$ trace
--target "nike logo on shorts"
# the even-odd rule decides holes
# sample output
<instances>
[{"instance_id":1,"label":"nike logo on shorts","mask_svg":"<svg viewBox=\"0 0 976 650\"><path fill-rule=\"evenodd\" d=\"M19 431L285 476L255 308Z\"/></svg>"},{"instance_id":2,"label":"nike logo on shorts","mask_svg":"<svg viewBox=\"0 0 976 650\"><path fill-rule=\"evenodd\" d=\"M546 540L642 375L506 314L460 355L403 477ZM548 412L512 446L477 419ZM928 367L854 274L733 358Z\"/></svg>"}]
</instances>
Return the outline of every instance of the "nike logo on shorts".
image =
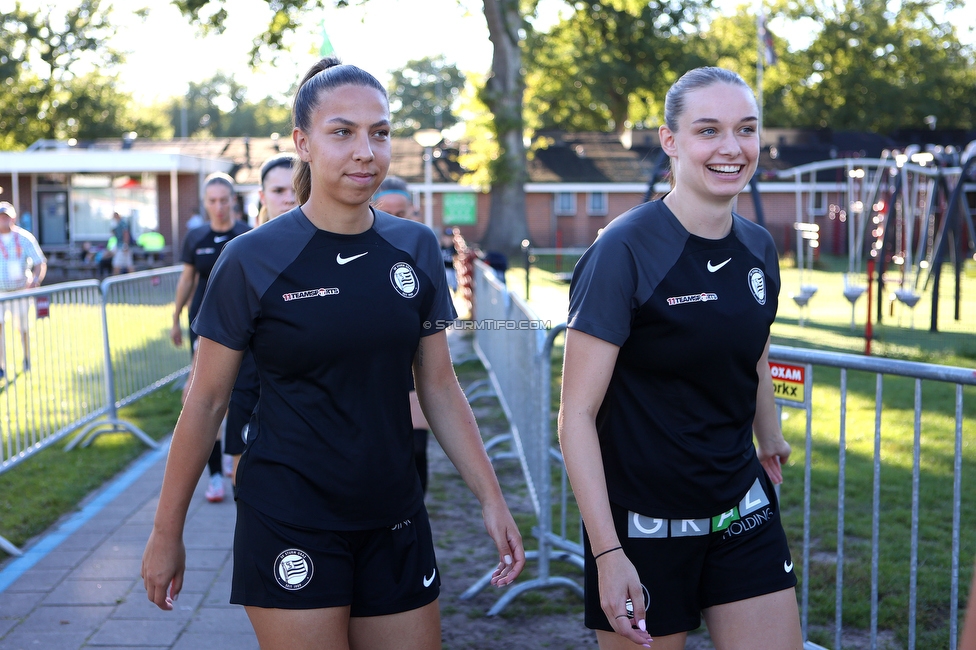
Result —
<instances>
[{"instance_id":1,"label":"nike logo on shorts","mask_svg":"<svg viewBox=\"0 0 976 650\"><path fill-rule=\"evenodd\" d=\"M336 261L339 265L343 265L348 263L365 255L368 254L368 251L363 253L349 257L345 258L342 257L341 254L337 254Z\"/></svg>"},{"instance_id":2,"label":"nike logo on shorts","mask_svg":"<svg viewBox=\"0 0 976 650\"><path fill-rule=\"evenodd\" d=\"M435 567L429 579L426 575L423 578L423 586L426 588L430 587L433 582L436 575L436 569Z\"/></svg>"},{"instance_id":3,"label":"nike logo on shorts","mask_svg":"<svg viewBox=\"0 0 976 650\"><path fill-rule=\"evenodd\" d=\"M792 562L793 561L788 560L783 562L784 563L783 567L785 572L788 573L792 572L794 566Z\"/></svg>"},{"instance_id":4,"label":"nike logo on shorts","mask_svg":"<svg viewBox=\"0 0 976 650\"><path fill-rule=\"evenodd\" d=\"M710 260L707 263L707 270L712 273L716 272L727 264L731 261L731 257L726 260L716 265L713 265Z\"/></svg>"}]
</instances>

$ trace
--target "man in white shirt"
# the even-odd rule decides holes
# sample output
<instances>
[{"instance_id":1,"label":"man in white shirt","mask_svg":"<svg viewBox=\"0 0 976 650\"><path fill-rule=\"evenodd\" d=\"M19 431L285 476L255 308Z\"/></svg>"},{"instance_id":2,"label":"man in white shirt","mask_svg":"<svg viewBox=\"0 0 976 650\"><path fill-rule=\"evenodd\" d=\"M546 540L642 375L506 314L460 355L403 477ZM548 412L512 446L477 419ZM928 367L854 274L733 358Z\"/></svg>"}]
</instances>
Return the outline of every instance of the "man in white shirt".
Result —
<instances>
[{"instance_id":1,"label":"man in white shirt","mask_svg":"<svg viewBox=\"0 0 976 650\"><path fill-rule=\"evenodd\" d=\"M0 273L0 292L7 292L40 286L47 269L46 259L41 251L37 241L30 232L14 225L17 214L15 208L8 202L0 202ZM5 376L6 372L4 337L2 329L8 307L21 334L23 349L23 365L25 372L30 370L30 358L28 309L30 302L28 298L9 300L4 304L0 304L0 380Z\"/></svg>"}]
</instances>

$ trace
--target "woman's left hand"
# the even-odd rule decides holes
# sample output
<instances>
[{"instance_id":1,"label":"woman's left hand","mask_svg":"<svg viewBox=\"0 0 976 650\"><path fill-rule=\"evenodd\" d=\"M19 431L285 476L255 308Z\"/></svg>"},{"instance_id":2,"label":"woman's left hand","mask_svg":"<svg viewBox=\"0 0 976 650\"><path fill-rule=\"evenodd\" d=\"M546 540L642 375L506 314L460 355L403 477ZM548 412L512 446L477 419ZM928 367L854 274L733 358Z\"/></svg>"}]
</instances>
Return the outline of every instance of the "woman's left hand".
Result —
<instances>
[{"instance_id":1,"label":"woman's left hand","mask_svg":"<svg viewBox=\"0 0 976 650\"><path fill-rule=\"evenodd\" d=\"M765 446L761 445L757 446L757 455L767 474L774 484L780 484L783 482L782 469L782 464L788 461L791 451L791 446L781 436L778 442L770 446Z\"/></svg>"},{"instance_id":2,"label":"woman's left hand","mask_svg":"<svg viewBox=\"0 0 976 650\"><path fill-rule=\"evenodd\" d=\"M494 541L498 550L500 562L492 575L490 582L493 586L502 587L512 584L525 566L525 553L521 535L507 506L503 503L496 506L487 506L483 508L483 514L485 526L488 533Z\"/></svg>"}]
</instances>

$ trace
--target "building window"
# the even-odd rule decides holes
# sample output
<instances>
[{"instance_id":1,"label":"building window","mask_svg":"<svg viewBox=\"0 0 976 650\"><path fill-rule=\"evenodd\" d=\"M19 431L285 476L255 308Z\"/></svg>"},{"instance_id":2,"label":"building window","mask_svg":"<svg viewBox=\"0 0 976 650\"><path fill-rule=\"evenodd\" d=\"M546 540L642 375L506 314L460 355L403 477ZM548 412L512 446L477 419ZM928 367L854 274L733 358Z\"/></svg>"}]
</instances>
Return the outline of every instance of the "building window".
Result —
<instances>
[{"instance_id":1,"label":"building window","mask_svg":"<svg viewBox=\"0 0 976 650\"><path fill-rule=\"evenodd\" d=\"M597 192L588 194L587 205L587 214L590 216L606 216L608 213L608 196L606 192Z\"/></svg>"},{"instance_id":2,"label":"building window","mask_svg":"<svg viewBox=\"0 0 976 650\"><path fill-rule=\"evenodd\" d=\"M566 192L559 192L554 195L554 213L558 216L567 216L576 214L576 196L574 193Z\"/></svg>"},{"instance_id":3,"label":"building window","mask_svg":"<svg viewBox=\"0 0 976 650\"><path fill-rule=\"evenodd\" d=\"M807 213L813 216L823 216L827 214L828 208L827 201L824 192L817 191L808 194L808 200Z\"/></svg>"},{"instance_id":4,"label":"building window","mask_svg":"<svg viewBox=\"0 0 976 650\"><path fill-rule=\"evenodd\" d=\"M157 230L158 226L157 191L155 175L149 173L137 175L118 175L76 174L71 177L72 224L71 231L73 241L89 240L94 241L107 241L111 235L112 213L117 212L128 221L133 235L137 237L144 232Z\"/></svg>"}]
</instances>

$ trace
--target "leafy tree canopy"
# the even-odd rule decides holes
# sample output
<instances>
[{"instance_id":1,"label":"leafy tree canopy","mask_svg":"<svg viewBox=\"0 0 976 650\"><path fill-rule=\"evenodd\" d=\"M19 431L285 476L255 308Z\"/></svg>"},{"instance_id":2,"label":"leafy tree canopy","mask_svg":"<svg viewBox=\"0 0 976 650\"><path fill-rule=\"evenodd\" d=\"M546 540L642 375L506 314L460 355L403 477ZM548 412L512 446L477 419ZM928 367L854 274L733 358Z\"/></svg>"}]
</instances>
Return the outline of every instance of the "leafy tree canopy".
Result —
<instances>
[{"instance_id":1,"label":"leafy tree canopy","mask_svg":"<svg viewBox=\"0 0 976 650\"><path fill-rule=\"evenodd\" d=\"M395 135L409 135L419 129L447 129L458 122L454 109L465 86L466 78L455 65L447 63L443 56L408 61L404 68L393 72L389 88L393 128Z\"/></svg>"},{"instance_id":2,"label":"leafy tree canopy","mask_svg":"<svg viewBox=\"0 0 976 650\"><path fill-rule=\"evenodd\" d=\"M547 32L532 34L526 43L527 73L526 119L529 127L571 130L622 130L652 118L657 109L663 109L663 94L682 71L703 63L686 44L700 32L698 19L712 9L712 0L689 0L678 3L665 0L595 0L587 3L573 3L574 11Z\"/></svg>"},{"instance_id":3,"label":"leafy tree canopy","mask_svg":"<svg viewBox=\"0 0 976 650\"><path fill-rule=\"evenodd\" d=\"M0 148L10 150L23 149L39 139L83 139L105 136L117 136L133 130L149 136L165 133L165 126L157 120L144 118L131 108L131 96L116 90L118 65L123 61L123 55L104 44L116 33L109 19L110 8L103 8L100 0L81 0L76 5L27 12L18 1L12 10L0 16L0 80L6 89L0 95Z\"/></svg>"}]
</instances>

